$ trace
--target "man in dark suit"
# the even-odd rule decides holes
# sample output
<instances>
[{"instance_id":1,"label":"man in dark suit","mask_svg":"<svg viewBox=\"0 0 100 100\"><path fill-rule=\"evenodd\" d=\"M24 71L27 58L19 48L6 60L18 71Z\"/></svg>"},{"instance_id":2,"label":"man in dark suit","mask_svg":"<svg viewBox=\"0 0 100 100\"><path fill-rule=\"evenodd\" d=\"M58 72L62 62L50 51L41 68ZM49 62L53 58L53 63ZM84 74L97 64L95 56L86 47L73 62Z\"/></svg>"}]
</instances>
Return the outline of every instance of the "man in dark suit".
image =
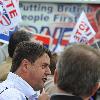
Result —
<instances>
[{"instance_id":1,"label":"man in dark suit","mask_svg":"<svg viewBox=\"0 0 100 100\"><path fill-rule=\"evenodd\" d=\"M58 61L54 76L54 81L56 85L57 90L55 94L51 95L51 96L50 100L90 100L90 97L97 91L100 86L100 81L99 83L100 77L100 52L99 52L95 49L87 45L83 44L73 44L69 46L65 48L65 49L62 53Z\"/></svg>"}]
</instances>

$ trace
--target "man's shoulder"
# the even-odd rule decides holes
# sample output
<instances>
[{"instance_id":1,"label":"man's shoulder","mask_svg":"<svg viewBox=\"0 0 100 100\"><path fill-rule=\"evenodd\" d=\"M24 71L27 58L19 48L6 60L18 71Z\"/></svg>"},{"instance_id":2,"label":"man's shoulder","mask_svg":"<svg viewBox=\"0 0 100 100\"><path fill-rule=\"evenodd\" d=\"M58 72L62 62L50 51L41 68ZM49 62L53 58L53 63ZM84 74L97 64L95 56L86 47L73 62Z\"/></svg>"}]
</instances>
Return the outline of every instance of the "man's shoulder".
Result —
<instances>
[{"instance_id":1,"label":"man's shoulder","mask_svg":"<svg viewBox=\"0 0 100 100\"><path fill-rule=\"evenodd\" d=\"M2 97L3 100L7 100L8 97L9 99L10 100L23 100L21 99L26 100L26 98L24 94L15 88L4 88L6 89L2 89L2 91L0 91L1 92L0 95L0 100L1 100Z\"/></svg>"},{"instance_id":2,"label":"man's shoulder","mask_svg":"<svg viewBox=\"0 0 100 100\"><path fill-rule=\"evenodd\" d=\"M82 100L80 97L74 96L62 95L52 95L50 99L51 100Z\"/></svg>"}]
</instances>

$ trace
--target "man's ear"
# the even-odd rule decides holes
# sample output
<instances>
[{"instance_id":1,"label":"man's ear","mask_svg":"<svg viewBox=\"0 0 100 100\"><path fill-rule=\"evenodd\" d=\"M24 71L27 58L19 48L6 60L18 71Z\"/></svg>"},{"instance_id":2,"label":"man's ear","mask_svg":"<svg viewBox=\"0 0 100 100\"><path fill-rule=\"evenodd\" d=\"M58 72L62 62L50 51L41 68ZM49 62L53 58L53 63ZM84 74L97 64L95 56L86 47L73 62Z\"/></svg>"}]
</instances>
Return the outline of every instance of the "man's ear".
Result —
<instances>
[{"instance_id":1,"label":"man's ear","mask_svg":"<svg viewBox=\"0 0 100 100\"><path fill-rule=\"evenodd\" d=\"M100 87L100 83L98 81L92 89L92 96L95 94Z\"/></svg>"},{"instance_id":2,"label":"man's ear","mask_svg":"<svg viewBox=\"0 0 100 100\"><path fill-rule=\"evenodd\" d=\"M23 59L21 63L21 66L23 71L27 71L28 67L30 66L30 62L26 59Z\"/></svg>"},{"instance_id":3,"label":"man's ear","mask_svg":"<svg viewBox=\"0 0 100 100\"><path fill-rule=\"evenodd\" d=\"M55 69L54 76L54 83L57 84L58 78L58 73L57 69Z\"/></svg>"}]
</instances>

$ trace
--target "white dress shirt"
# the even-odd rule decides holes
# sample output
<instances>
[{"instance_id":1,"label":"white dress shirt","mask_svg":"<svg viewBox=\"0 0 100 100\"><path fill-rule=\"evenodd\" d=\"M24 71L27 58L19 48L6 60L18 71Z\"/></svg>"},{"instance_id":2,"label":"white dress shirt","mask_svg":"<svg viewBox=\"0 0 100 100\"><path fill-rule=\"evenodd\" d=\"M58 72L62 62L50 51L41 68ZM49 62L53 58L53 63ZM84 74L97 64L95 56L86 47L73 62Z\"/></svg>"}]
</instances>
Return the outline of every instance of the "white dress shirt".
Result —
<instances>
[{"instance_id":1,"label":"white dress shirt","mask_svg":"<svg viewBox=\"0 0 100 100\"><path fill-rule=\"evenodd\" d=\"M37 100L39 93L38 91L38 93L35 91L33 89L29 84L20 77L19 76L15 74L10 72L11 73L9 73L7 78L4 82L0 83L0 100L26 100L26 96L28 99L29 100ZM9 89L6 89L7 88Z\"/></svg>"}]
</instances>

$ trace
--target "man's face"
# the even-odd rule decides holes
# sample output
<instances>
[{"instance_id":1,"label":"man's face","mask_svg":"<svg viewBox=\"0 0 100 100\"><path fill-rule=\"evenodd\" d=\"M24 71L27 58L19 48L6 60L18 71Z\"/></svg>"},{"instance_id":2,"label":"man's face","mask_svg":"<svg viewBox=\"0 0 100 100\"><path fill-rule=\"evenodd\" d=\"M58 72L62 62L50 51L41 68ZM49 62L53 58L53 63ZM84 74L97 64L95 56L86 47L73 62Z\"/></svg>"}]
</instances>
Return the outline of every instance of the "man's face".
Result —
<instances>
[{"instance_id":1,"label":"man's face","mask_svg":"<svg viewBox=\"0 0 100 100\"><path fill-rule=\"evenodd\" d=\"M29 70L28 73L29 73L28 82L32 87L34 90L39 90L43 88L44 86L44 84L47 79L47 75L50 75L51 73L50 69L49 68L50 63L50 59L48 55L45 53L44 55L39 58L32 64L30 66L28 70Z\"/></svg>"}]
</instances>

